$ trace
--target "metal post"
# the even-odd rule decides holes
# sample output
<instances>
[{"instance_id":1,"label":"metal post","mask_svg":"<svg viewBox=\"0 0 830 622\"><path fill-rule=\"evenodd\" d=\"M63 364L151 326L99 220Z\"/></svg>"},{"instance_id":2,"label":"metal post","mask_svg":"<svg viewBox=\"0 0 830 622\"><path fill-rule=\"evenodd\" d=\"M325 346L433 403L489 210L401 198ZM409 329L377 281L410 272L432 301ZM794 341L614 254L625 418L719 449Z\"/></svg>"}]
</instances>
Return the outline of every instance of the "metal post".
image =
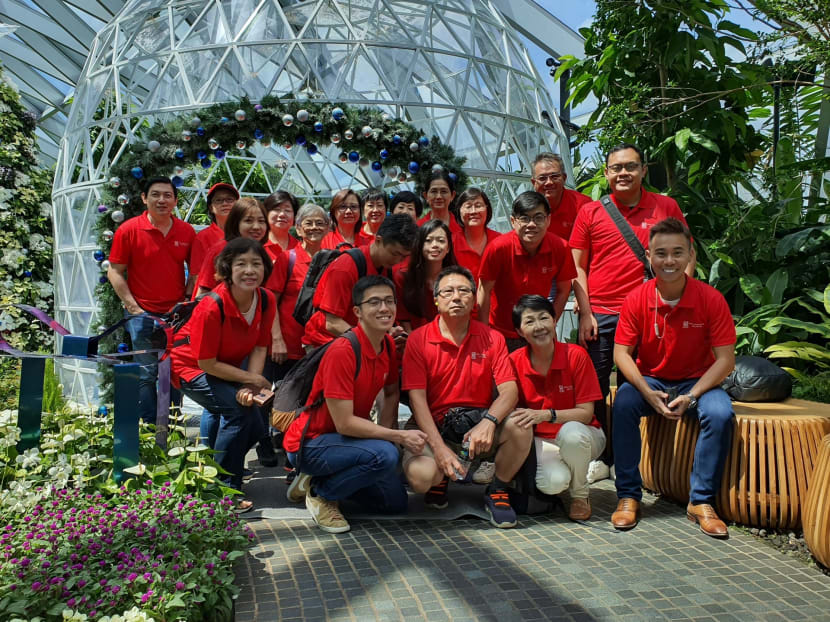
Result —
<instances>
[{"instance_id":1,"label":"metal post","mask_svg":"<svg viewBox=\"0 0 830 622\"><path fill-rule=\"evenodd\" d=\"M113 468L113 477L117 483L121 483L127 476L124 470L138 464L139 458L139 414L137 409L140 363L125 363L113 366L114 376Z\"/></svg>"},{"instance_id":2,"label":"metal post","mask_svg":"<svg viewBox=\"0 0 830 622\"><path fill-rule=\"evenodd\" d=\"M28 449L38 447L41 434L41 424L45 362L45 358L23 358L21 365L21 374L18 410L18 426L21 430L20 440L17 445L17 452L21 453Z\"/></svg>"}]
</instances>

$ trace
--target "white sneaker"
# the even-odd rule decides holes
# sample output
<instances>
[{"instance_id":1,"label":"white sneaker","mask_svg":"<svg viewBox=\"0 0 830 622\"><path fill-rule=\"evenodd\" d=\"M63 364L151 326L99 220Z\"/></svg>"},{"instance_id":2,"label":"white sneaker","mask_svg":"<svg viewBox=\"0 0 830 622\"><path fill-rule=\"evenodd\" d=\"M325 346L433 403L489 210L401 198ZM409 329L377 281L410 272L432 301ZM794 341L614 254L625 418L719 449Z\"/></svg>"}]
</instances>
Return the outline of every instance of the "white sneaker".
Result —
<instances>
[{"instance_id":1,"label":"white sneaker","mask_svg":"<svg viewBox=\"0 0 830 622\"><path fill-rule=\"evenodd\" d=\"M609 467L601 460L594 460L589 463L587 474L587 479L588 483L594 483L608 478L610 474Z\"/></svg>"},{"instance_id":2,"label":"white sneaker","mask_svg":"<svg viewBox=\"0 0 830 622\"><path fill-rule=\"evenodd\" d=\"M489 484L493 480L495 472L495 464L492 462L481 462L477 470L472 474L472 481L477 484Z\"/></svg>"},{"instance_id":3,"label":"white sneaker","mask_svg":"<svg viewBox=\"0 0 830 622\"><path fill-rule=\"evenodd\" d=\"M305 498L306 507L309 511L314 522L324 531L330 533L342 533L350 531L350 526L341 513L337 502L324 499L309 492Z\"/></svg>"},{"instance_id":4,"label":"white sneaker","mask_svg":"<svg viewBox=\"0 0 830 622\"><path fill-rule=\"evenodd\" d=\"M301 503L305 498L309 490L311 482L311 476L308 474L300 472L295 477L287 489L286 496L289 502L296 503Z\"/></svg>"},{"instance_id":5,"label":"white sneaker","mask_svg":"<svg viewBox=\"0 0 830 622\"><path fill-rule=\"evenodd\" d=\"M613 481L617 480L616 479L615 465L612 465L610 469L610 479Z\"/></svg>"}]
</instances>

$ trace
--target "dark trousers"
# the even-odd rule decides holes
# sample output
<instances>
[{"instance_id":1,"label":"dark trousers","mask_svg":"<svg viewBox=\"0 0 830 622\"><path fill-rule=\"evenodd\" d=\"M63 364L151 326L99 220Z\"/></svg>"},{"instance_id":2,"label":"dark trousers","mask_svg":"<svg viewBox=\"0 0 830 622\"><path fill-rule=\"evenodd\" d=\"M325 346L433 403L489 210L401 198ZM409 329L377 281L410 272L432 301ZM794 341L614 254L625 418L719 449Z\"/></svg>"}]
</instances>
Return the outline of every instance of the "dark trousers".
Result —
<instances>
[{"instance_id":1,"label":"dark trousers","mask_svg":"<svg viewBox=\"0 0 830 622\"><path fill-rule=\"evenodd\" d=\"M606 402L610 389L610 376L614 363L613 359L614 339L619 316L615 314L594 314L597 322L598 330L597 340L587 342L587 350L597 374L602 395L602 399L594 402L594 412L608 440L612 438L613 427L611 415L608 411ZM601 457L610 467L614 462L614 452L612 443L607 443L605 451ZM618 388L622 383L620 378L618 378Z\"/></svg>"},{"instance_id":2,"label":"dark trousers","mask_svg":"<svg viewBox=\"0 0 830 622\"><path fill-rule=\"evenodd\" d=\"M153 353L133 355L133 361L140 364L138 394L138 410L141 420L155 425L157 417L157 403L158 353ZM153 349L159 347L158 339L153 339L160 331L152 318L146 317L132 319L125 324L125 328L130 337L133 350ZM181 394L179 390L171 387L171 402L173 406L180 407L181 403ZM169 404L164 406L169 408Z\"/></svg>"}]
</instances>

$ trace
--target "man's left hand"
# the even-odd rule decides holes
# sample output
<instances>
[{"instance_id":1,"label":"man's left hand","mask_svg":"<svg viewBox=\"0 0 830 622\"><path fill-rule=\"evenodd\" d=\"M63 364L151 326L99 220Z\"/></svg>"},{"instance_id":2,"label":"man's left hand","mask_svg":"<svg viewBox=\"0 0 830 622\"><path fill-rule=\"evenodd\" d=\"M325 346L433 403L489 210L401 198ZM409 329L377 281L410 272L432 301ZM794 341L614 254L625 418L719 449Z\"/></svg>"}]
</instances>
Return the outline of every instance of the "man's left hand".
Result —
<instances>
[{"instance_id":1,"label":"man's left hand","mask_svg":"<svg viewBox=\"0 0 830 622\"><path fill-rule=\"evenodd\" d=\"M477 455L486 453L492 448L496 426L493 422L483 418L481 421L468 431L464 438L465 440L469 440L469 457L472 461Z\"/></svg>"},{"instance_id":2,"label":"man's left hand","mask_svg":"<svg viewBox=\"0 0 830 622\"><path fill-rule=\"evenodd\" d=\"M253 403L253 398L259 391L258 389L249 385L245 385L239 389L236 394L236 400L240 405L245 406L251 406Z\"/></svg>"},{"instance_id":3,"label":"man's left hand","mask_svg":"<svg viewBox=\"0 0 830 622\"><path fill-rule=\"evenodd\" d=\"M690 399L688 395L680 395L666 405L670 409L677 419L681 418L688 408L690 404Z\"/></svg>"}]
</instances>

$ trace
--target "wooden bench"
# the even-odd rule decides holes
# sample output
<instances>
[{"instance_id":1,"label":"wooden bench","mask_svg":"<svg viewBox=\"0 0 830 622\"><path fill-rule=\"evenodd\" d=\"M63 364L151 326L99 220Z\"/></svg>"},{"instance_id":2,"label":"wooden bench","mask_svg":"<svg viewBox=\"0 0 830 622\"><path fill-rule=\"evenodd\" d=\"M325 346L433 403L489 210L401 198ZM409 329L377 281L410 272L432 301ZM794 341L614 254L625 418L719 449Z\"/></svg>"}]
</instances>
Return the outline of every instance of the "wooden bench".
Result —
<instances>
[{"instance_id":1,"label":"wooden bench","mask_svg":"<svg viewBox=\"0 0 830 622\"><path fill-rule=\"evenodd\" d=\"M813 555L824 565L830 567L830 434L821 439L818 456L815 462L806 501L803 507L803 524L804 536L808 546Z\"/></svg>"},{"instance_id":2,"label":"wooden bench","mask_svg":"<svg viewBox=\"0 0 830 622\"><path fill-rule=\"evenodd\" d=\"M795 528L801 526L803 509L822 437L830 433L830 405L794 399L773 403L733 403L736 415L736 425L717 500L717 508L722 518L746 525L779 528ZM690 476L699 429L698 420L689 416L675 423L659 415L641 418L642 446L640 468L645 488L681 502L687 502L690 488ZM825 517L830 509L830 491L822 500Z\"/></svg>"}]
</instances>

